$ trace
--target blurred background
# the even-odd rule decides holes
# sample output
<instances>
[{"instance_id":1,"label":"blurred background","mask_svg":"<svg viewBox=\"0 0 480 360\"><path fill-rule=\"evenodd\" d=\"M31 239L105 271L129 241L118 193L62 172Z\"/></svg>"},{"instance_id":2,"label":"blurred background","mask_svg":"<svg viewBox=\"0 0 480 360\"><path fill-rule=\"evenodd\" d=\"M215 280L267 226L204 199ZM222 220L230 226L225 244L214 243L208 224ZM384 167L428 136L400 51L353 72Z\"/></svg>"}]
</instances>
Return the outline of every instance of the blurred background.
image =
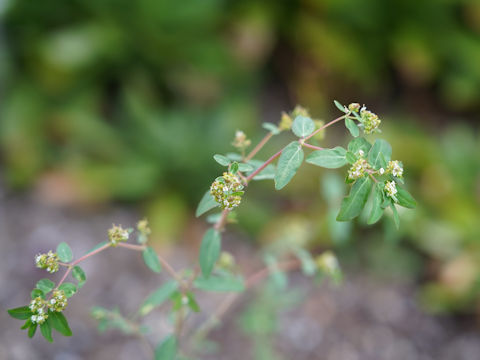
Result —
<instances>
[{"instance_id":1,"label":"blurred background","mask_svg":"<svg viewBox=\"0 0 480 360\"><path fill-rule=\"evenodd\" d=\"M278 122L282 111L291 111L297 103L307 108L314 118L327 121L339 114L331 101L364 103L381 117L384 137L393 145L393 158L403 160L408 188L418 202L417 210L401 212L401 228L397 232L388 216L371 228L361 219L353 224L336 224L334 218L345 189L342 172L328 171L305 165L292 183L278 193L269 179L251 186L237 214L238 224L231 226L223 246L234 253L247 274L261 267L260 248L281 238L305 244L315 252L333 248L346 274L343 286L315 285L300 274L290 276L290 292L279 300L266 286L249 293L228 315L223 325L212 333L212 343L194 359L324 359L328 360L399 359L478 359L480 348L480 147L479 135L480 85L480 2L476 0L312 0L294 1L162 0L47 1L1 0L0 5L0 233L2 248L0 255L0 359L139 359L137 340L112 331L98 337L95 322L88 319L88 309L94 305L133 310L160 281L144 267L137 254L111 252L84 263L89 282L71 301L67 311L75 337L59 339L47 346L39 336L31 341L17 329L18 321L8 318L4 310L24 303L34 283L45 275L33 268L33 255L67 240L78 257L104 238L113 221L129 227L145 215L151 222L153 246L179 268L193 263L206 224L194 217L195 206L222 168L212 160L213 153L229 153L235 130L241 129L256 143L264 134L261 122ZM321 146L345 145L349 139L342 124L328 130ZM263 161L290 139L282 133L256 157ZM155 330L152 340L157 343L168 327L168 319L161 315L150 324ZM200 306L208 312L222 297L199 297Z\"/></svg>"}]
</instances>

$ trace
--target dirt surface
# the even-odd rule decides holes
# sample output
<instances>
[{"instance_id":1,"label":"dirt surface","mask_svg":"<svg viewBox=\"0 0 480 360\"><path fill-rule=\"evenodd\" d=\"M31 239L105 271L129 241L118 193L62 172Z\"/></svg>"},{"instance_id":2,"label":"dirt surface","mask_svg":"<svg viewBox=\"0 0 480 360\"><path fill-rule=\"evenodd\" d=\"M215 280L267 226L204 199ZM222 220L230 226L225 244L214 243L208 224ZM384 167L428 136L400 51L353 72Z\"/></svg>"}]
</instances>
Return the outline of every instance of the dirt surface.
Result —
<instances>
[{"instance_id":1,"label":"dirt surface","mask_svg":"<svg viewBox=\"0 0 480 360\"><path fill-rule=\"evenodd\" d=\"M163 274L159 276L148 271L137 253L121 249L109 250L99 257L90 259L82 265L87 274L88 280L84 288L70 300L66 311L74 335L71 339L55 335L55 344L48 344L38 335L31 341L19 328L22 323L9 317L5 310L26 303L34 283L47 274L33 267L33 258L36 253L55 248L60 241L67 241L77 255L83 254L106 237L106 231L113 222L132 226L140 215L133 209L117 207L94 211L75 211L45 204L30 195L12 196L0 195L0 232L2 248L0 255L0 360L19 360L48 359L61 360L96 359L139 360L149 358L137 339L111 331L101 334L97 333L95 321L90 318L89 309L95 305L111 308L117 305L124 313L134 311L141 301L166 278ZM415 301L415 287L409 284L388 283L359 274L346 273L344 285L336 288L328 284L316 287L297 272L289 279L294 288L306 294L301 306L282 313L279 320L279 332L272 340L278 353L285 359L368 360L480 360L480 332L467 328L451 319L433 317L423 313ZM219 343L219 351L203 358L243 360L252 358L252 341L239 328L236 314L240 313L250 297L250 293L235 305L221 327L212 332L211 338ZM170 320L161 312L146 322L153 330L150 340L156 344L170 329ZM179 249L166 249L168 258L179 267L188 264L190 254ZM201 307L207 311L216 308L225 295L201 295L198 299ZM240 258L240 262L249 262L253 250L244 244L234 249ZM204 314L192 315L189 325L203 322Z\"/></svg>"}]
</instances>

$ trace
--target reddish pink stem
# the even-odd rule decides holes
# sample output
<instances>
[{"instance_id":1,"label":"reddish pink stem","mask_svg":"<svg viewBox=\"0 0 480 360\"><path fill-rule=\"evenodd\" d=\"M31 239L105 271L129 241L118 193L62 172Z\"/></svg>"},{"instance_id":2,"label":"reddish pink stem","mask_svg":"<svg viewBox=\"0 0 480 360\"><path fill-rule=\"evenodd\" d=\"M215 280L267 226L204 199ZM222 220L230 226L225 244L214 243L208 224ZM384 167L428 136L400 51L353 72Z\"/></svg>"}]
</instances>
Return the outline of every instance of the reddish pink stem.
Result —
<instances>
[{"instance_id":1,"label":"reddish pink stem","mask_svg":"<svg viewBox=\"0 0 480 360\"><path fill-rule=\"evenodd\" d=\"M285 148L283 148L275 154L270 157L266 162L253 172L246 178L247 182L248 182L251 180L259 173L264 169L272 162L278 157L279 157L284 149Z\"/></svg>"},{"instance_id":2,"label":"reddish pink stem","mask_svg":"<svg viewBox=\"0 0 480 360\"><path fill-rule=\"evenodd\" d=\"M324 148L312 145L307 143L303 143L303 147L304 145L305 147L317 150L324 150Z\"/></svg>"},{"instance_id":3,"label":"reddish pink stem","mask_svg":"<svg viewBox=\"0 0 480 360\"><path fill-rule=\"evenodd\" d=\"M273 135L272 131L271 133L270 131L257 145L245 158L244 161L247 162L253 158L270 139Z\"/></svg>"},{"instance_id":4,"label":"reddish pink stem","mask_svg":"<svg viewBox=\"0 0 480 360\"><path fill-rule=\"evenodd\" d=\"M69 263L68 268L59 282L56 287L55 290L57 290L61 284L65 281L66 278L73 268L76 265L87 258L96 254L106 249L112 245L108 243L91 252L81 257L70 264Z\"/></svg>"},{"instance_id":5,"label":"reddish pink stem","mask_svg":"<svg viewBox=\"0 0 480 360\"><path fill-rule=\"evenodd\" d=\"M324 125L303 139L306 141L317 134L318 133L322 130L345 118L348 115L346 114L342 116L335 119Z\"/></svg>"}]
</instances>

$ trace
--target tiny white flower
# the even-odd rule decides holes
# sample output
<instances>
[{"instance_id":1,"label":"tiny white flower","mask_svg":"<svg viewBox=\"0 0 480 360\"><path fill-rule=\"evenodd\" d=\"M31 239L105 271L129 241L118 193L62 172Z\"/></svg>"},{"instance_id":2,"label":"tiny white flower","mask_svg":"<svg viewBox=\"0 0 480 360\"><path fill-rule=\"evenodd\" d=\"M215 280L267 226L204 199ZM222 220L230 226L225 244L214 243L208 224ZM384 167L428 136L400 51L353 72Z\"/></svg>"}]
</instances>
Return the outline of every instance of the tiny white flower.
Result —
<instances>
[{"instance_id":1,"label":"tiny white flower","mask_svg":"<svg viewBox=\"0 0 480 360\"><path fill-rule=\"evenodd\" d=\"M55 299L51 299L50 302L52 305L56 303L56 300Z\"/></svg>"},{"instance_id":2,"label":"tiny white flower","mask_svg":"<svg viewBox=\"0 0 480 360\"><path fill-rule=\"evenodd\" d=\"M396 185L394 181L387 181L385 185L385 190L387 193L387 195L393 198L395 198L395 194L397 193Z\"/></svg>"},{"instance_id":3,"label":"tiny white flower","mask_svg":"<svg viewBox=\"0 0 480 360\"><path fill-rule=\"evenodd\" d=\"M37 320L37 316L36 315L32 315L31 317L31 321L35 323Z\"/></svg>"},{"instance_id":4,"label":"tiny white flower","mask_svg":"<svg viewBox=\"0 0 480 360\"><path fill-rule=\"evenodd\" d=\"M364 151L360 149L359 152L358 150L359 155L363 157L364 155Z\"/></svg>"},{"instance_id":5,"label":"tiny white flower","mask_svg":"<svg viewBox=\"0 0 480 360\"><path fill-rule=\"evenodd\" d=\"M183 296L181 301L183 305L187 305L189 301L188 297L187 296Z\"/></svg>"},{"instance_id":6,"label":"tiny white flower","mask_svg":"<svg viewBox=\"0 0 480 360\"><path fill-rule=\"evenodd\" d=\"M379 171L379 172L382 176L385 172L384 168L380 168Z\"/></svg>"}]
</instances>

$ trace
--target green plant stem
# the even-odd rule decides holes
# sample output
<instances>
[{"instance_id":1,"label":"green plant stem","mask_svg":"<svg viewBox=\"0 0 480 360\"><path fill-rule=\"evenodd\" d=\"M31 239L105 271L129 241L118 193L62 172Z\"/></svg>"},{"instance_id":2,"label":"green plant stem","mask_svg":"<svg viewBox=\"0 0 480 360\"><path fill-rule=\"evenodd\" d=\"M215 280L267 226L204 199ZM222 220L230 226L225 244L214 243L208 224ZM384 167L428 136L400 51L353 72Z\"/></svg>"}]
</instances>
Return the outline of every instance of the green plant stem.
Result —
<instances>
[{"instance_id":1,"label":"green plant stem","mask_svg":"<svg viewBox=\"0 0 480 360\"><path fill-rule=\"evenodd\" d=\"M322 130L332 125L348 116L349 115L345 114L335 119L324 125L318 129L311 133L311 134L304 138L304 141L306 141L317 134L318 133Z\"/></svg>"},{"instance_id":2,"label":"green plant stem","mask_svg":"<svg viewBox=\"0 0 480 360\"><path fill-rule=\"evenodd\" d=\"M273 134L272 132L269 132L255 147L244 159L244 162L247 162L253 158L263 147L268 141L272 138Z\"/></svg>"}]
</instances>

